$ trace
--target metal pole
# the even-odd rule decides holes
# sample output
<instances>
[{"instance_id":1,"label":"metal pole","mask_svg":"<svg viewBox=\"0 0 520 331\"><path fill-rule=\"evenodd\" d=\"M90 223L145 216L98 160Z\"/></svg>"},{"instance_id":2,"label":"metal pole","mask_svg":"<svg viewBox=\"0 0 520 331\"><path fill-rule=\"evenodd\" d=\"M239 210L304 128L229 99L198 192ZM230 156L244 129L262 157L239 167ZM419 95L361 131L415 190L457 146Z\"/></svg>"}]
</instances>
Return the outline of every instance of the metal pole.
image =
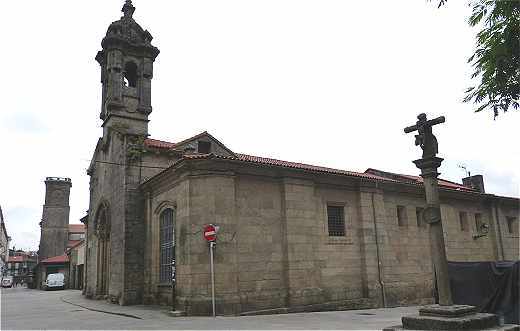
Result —
<instances>
[{"instance_id":1,"label":"metal pole","mask_svg":"<svg viewBox=\"0 0 520 331\"><path fill-rule=\"evenodd\" d=\"M176 311L176 301L175 303L176 295L176 273L175 258L173 258L172 261L172 311ZM176 251L174 250L173 250L174 252Z\"/></svg>"},{"instance_id":2,"label":"metal pole","mask_svg":"<svg viewBox=\"0 0 520 331\"><path fill-rule=\"evenodd\" d=\"M210 243L210 268L211 276L212 296L212 305L213 317L216 317L215 300L215 289L214 270L214 256L213 252L214 244L215 244L212 240Z\"/></svg>"}]
</instances>

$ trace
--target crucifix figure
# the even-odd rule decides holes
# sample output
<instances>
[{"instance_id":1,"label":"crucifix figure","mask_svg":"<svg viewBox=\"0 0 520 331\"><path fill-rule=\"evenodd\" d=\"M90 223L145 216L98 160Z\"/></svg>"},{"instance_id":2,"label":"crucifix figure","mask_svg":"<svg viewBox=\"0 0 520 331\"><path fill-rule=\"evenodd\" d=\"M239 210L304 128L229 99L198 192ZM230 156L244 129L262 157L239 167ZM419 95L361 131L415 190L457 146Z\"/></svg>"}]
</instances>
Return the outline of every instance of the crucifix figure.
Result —
<instances>
[{"instance_id":1,"label":"crucifix figure","mask_svg":"<svg viewBox=\"0 0 520 331\"><path fill-rule=\"evenodd\" d=\"M453 304L448 274L448 267L444 239L441 218L438 184L437 178L439 174L437 171L440 166L443 159L435 156L438 152L438 145L437 140L432 132L432 126L438 124L445 122L445 117L442 116L428 121L425 114L421 113L418 117L416 124L405 128L404 133L419 132L415 137L415 145L419 145L423 150L422 158L415 161L414 162L421 171L421 176L423 179L427 206L422 213L421 216L424 222L429 224L429 231L431 251L437 285L439 296L439 304L442 306L448 306Z\"/></svg>"},{"instance_id":2,"label":"crucifix figure","mask_svg":"<svg viewBox=\"0 0 520 331\"><path fill-rule=\"evenodd\" d=\"M438 145L436 137L432 134L432 126L438 124L445 122L445 117L441 116L432 120L427 120L426 114L422 113L417 116L418 120L415 125L404 128L405 133L409 133L414 131L418 131L418 134L414 136L416 137L415 144L419 146L423 149L423 153L422 158L426 158L433 157L438 153Z\"/></svg>"}]
</instances>

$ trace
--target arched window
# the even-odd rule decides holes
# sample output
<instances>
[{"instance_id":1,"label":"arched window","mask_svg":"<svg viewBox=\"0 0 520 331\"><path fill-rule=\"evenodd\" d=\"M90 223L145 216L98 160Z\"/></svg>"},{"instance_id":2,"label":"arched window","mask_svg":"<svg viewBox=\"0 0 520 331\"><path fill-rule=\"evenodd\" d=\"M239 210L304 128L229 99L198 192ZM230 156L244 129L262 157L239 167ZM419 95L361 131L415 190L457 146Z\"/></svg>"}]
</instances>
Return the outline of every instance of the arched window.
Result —
<instances>
[{"instance_id":1,"label":"arched window","mask_svg":"<svg viewBox=\"0 0 520 331\"><path fill-rule=\"evenodd\" d=\"M137 84L137 65L133 62L127 62L125 66L123 78L126 86L133 87L135 88Z\"/></svg>"},{"instance_id":2,"label":"arched window","mask_svg":"<svg viewBox=\"0 0 520 331\"><path fill-rule=\"evenodd\" d=\"M159 281L161 283L171 283L172 277L172 271L171 264L174 257L174 244L175 239L174 230L174 223L175 213L173 209L165 209L160 215L160 229L159 233L160 239L160 258Z\"/></svg>"}]
</instances>

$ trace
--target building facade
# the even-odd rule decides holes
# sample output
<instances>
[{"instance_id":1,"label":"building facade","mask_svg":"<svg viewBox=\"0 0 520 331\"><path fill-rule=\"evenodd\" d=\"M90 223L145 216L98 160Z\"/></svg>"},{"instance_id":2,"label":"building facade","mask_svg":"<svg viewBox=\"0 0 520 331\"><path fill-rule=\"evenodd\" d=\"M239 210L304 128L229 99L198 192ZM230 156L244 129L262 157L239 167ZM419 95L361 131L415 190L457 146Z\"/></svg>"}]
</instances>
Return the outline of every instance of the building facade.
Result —
<instances>
[{"instance_id":1,"label":"building facade","mask_svg":"<svg viewBox=\"0 0 520 331\"><path fill-rule=\"evenodd\" d=\"M7 262L9 254L9 247L10 237L8 236L6 228L3 213L0 205L0 279L4 274L7 269Z\"/></svg>"},{"instance_id":2,"label":"building facade","mask_svg":"<svg viewBox=\"0 0 520 331\"><path fill-rule=\"evenodd\" d=\"M27 284L32 283L33 271L37 263L38 257L36 252L27 252L20 250L11 250L10 254L7 261L7 267L5 273L5 275L13 277L13 281L18 284L23 283Z\"/></svg>"},{"instance_id":3,"label":"building facade","mask_svg":"<svg viewBox=\"0 0 520 331\"><path fill-rule=\"evenodd\" d=\"M235 153L214 137L206 132L176 143L150 139L148 131L148 116L151 112L151 84L154 60L160 51L151 44L152 36L133 20L134 6L128 0L123 7L123 17L110 25L96 59L101 66L103 135L98 141L88 172L90 179L90 202L87 226L85 295L91 298L103 298L118 304L172 304L172 278L175 278L175 305L190 315L208 315L211 308L211 296L208 243L203 239L202 229L205 224L217 224L219 229L215 258L217 310L219 314L236 314L263 309L349 309L426 303L433 301L434 287L427 226L420 217L425 201L421 178L368 169L364 174ZM440 180L441 211L448 257L451 261L518 260L518 199L486 194L477 177L470 177L461 184Z\"/></svg>"},{"instance_id":4,"label":"building facade","mask_svg":"<svg viewBox=\"0 0 520 331\"><path fill-rule=\"evenodd\" d=\"M82 290L84 286L84 272L85 250L85 242L86 241L82 240L75 244L67 250L67 254L69 262L69 269L68 273L69 277L69 282L67 285L68 288Z\"/></svg>"}]
</instances>

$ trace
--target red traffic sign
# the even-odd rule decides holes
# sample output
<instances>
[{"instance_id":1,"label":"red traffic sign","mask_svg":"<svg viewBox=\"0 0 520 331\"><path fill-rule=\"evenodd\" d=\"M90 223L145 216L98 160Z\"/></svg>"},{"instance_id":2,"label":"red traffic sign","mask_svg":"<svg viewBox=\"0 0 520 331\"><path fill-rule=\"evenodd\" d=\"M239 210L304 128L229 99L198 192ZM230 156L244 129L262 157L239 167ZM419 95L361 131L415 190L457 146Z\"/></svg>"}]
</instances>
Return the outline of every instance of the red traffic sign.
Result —
<instances>
[{"instance_id":1,"label":"red traffic sign","mask_svg":"<svg viewBox=\"0 0 520 331\"><path fill-rule=\"evenodd\" d=\"M208 224L204 226L203 234L205 239L210 242L216 240L216 234L217 230L215 226L212 224Z\"/></svg>"}]
</instances>

